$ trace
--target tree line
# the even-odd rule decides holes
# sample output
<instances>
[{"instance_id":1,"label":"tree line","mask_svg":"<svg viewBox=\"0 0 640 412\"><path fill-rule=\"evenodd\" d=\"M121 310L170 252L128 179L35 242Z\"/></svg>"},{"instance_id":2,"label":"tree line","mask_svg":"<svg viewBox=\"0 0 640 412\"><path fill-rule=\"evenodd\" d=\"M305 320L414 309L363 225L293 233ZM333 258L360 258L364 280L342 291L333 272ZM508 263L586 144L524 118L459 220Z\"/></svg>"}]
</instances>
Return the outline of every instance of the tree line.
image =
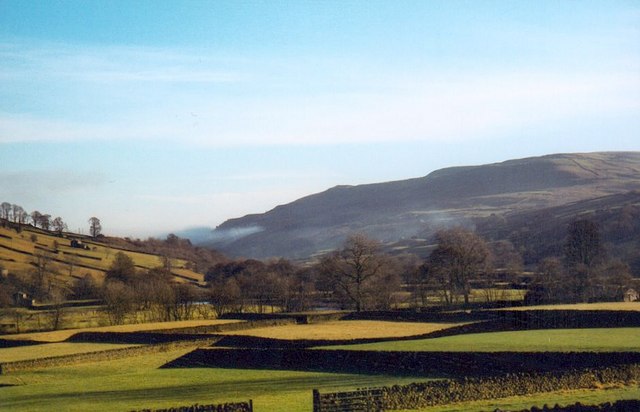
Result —
<instances>
[{"instance_id":1,"label":"tree line","mask_svg":"<svg viewBox=\"0 0 640 412\"><path fill-rule=\"evenodd\" d=\"M353 234L347 238L341 248L310 262L298 263L283 259L260 260L248 259L228 259L217 252L195 247L187 240L171 234L164 240L151 238L145 241L102 237L105 242L162 256L162 264L150 270L137 269L127 253L117 252L103 280L96 280L90 275L78 276L73 273L77 260L71 256L66 264L73 284L61 285L53 283L54 274L61 274L64 268L44 251L35 252L29 276L0 278L0 306L10 306L10 291L24 290L39 300L60 302L66 299L102 299L111 323L121 323L138 313L148 320L160 321L189 319L206 306L218 316L231 312L253 311L262 313L272 311L297 312L320 308L339 308L355 310L383 310L401 306L467 305L479 299L490 302L502 299L500 291L526 280L526 303L578 302L617 300L634 283L629 266L619 260L609 258L598 224L588 219L575 219L566 228L561 255L546 257L525 273L522 255L510 242L504 240L489 242L470 229L458 227L439 230L427 245L431 252L424 259L408 254L388 254L381 243L363 234ZM204 273L205 284L178 283L171 272L171 258L188 259L190 269ZM98 235L101 228L99 219L91 218L92 233ZM13 205L10 215L2 205L2 220L14 222Z\"/></svg>"},{"instance_id":2,"label":"tree line","mask_svg":"<svg viewBox=\"0 0 640 412\"><path fill-rule=\"evenodd\" d=\"M11 222L19 231L23 225L30 224L37 228L49 231L54 231L60 235L69 228L61 217L52 218L51 214L42 213L36 210L29 213L22 206L3 201L0 205L0 220L3 227L7 227ZM101 234L102 228L100 220L96 217L92 217L88 220L89 226L89 232L93 238Z\"/></svg>"}]
</instances>

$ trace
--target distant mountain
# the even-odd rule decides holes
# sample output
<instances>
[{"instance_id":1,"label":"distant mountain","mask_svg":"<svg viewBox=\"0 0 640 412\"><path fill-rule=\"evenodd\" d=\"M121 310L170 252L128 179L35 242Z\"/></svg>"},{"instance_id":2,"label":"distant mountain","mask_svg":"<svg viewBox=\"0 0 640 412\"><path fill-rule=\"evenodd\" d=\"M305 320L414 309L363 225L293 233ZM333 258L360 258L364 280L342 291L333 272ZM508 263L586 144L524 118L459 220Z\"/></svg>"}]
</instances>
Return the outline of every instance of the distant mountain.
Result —
<instances>
[{"instance_id":1,"label":"distant mountain","mask_svg":"<svg viewBox=\"0 0 640 412\"><path fill-rule=\"evenodd\" d=\"M365 233L389 245L413 238L424 238L439 228L460 224L472 225L489 217L504 217L519 213L557 207L640 189L640 152L600 152L584 154L559 154L515 160L480 166L456 167L438 170L424 177L406 180L355 186L338 186L323 192L305 197L262 214L256 214L226 221L212 233L216 237L205 244L233 256L260 258L279 256L291 258L305 258L338 247L350 233L358 232Z\"/></svg>"}]
</instances>

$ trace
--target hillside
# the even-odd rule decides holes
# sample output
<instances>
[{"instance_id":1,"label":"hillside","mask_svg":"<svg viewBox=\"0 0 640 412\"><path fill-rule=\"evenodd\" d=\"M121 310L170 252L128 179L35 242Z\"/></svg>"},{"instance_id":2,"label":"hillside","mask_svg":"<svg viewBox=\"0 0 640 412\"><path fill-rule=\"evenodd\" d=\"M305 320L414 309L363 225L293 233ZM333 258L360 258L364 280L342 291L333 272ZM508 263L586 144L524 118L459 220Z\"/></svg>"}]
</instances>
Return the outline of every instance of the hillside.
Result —
<instances>
[{"instance_id":1,"label":"hillside","mask_svg":"<svg viewBox=\"0 0 640 412\"><path fill-rule=\"evenodd\" d=\"M0 265L10 273L29 274L39 256L46 256L51 262L51 267L55 274L56 283L70 285L74 279L79 279L88 274L98 281L104 278L105 273L111 265L117 252L122 252L131 257L137 268L146 270L164 265L163 254L145 253L141 251L128 241L123 239L107 238L101 237L96 240L89 237L70 233L65 233L61 236L55 233L36 228L30 225L23 225L20 231L16 230L15 225L10 224L11 227L0 227ZM203 274L195 272L192 268L193 264L188 260L177 258L171 258L171 271L174 282L199 284L203 282ZM71 246L73 240L82 242L83 248Z\"/></svg>"},{"instance_id":2,"label":"hillside","mask_svg":"<svg viewBox=\"0 0 640 412\"><path fill-rule=\"evenodd\" d=\"M278 207L263 214L256 214L226 221L214 231L215 240L206 244L231 255L258 258L281 256L292 258L306 258L322 251L337 248L349 233L362 232L389 244L416 237L423 238L441 227L458 224L474 224L478 219L508 216L524 212L556 207L628 192L640 189L640 152L603 152L584 154L560 154L514 160L487 165L449 168L438 170L424 177L400 181L354 186L338 186Z\"/></svg>"}]
</instances>

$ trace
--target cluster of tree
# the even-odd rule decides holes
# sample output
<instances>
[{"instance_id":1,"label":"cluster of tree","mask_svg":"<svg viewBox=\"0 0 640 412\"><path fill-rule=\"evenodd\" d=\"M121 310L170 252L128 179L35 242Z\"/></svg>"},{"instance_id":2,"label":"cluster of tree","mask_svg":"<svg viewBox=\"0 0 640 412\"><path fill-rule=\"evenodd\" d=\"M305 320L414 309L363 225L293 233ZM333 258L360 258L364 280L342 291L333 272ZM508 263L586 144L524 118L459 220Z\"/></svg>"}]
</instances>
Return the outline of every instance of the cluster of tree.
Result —
<instances>
[{"instance_id":1,"label":"cluster of tree","mask_svg":"<svg viewBox=\"0 0 640 412\"><path fill-rule=\"evenodd\" d=\"M569 225L563 249L563 256L545 258L538 265L537 269L538 277L527 295L527 301L531 303L556 302L578 302L619 300L624 292L632 285L633 279L629 265L618 259L609 259L602 241L598 225L593 221L586 219L579 219L574 221Z\"/></svg>"},{"instance_id":2,"label":"cluster of tree","mask_svg":"<svg viewBox=\"0 0 640 412\"><path fill-rule=\"evenodd\" d=\"M2 202L0 205L0 221L4 227L11 223L20 231L22 226L27 224L31 224L35 227L48 231L54 231L62 236L62 232L68 229L67 225L61 217L52 218L51 214L42 213L36 210L29 213L21 206L16 204L12 204L8 202ZM89 220L89 229L91 236L96 237L101 233L102 227L99 219L92 216Z\"/></svg>"},{"instance_id":3,"label":"cluster of tree","mask_svg":"<svg viewBox=\"0 0 640 412\"><path fill-rule=\"evenodd\" d=\"M9 223L13 223L19 227L23 225L31 223L34 227L38 227L47 230L53 230L60 233L68 227L66 225L61 217L52 218L51 214L44 214L36 210L30 213L27 212L22 206L5 202L0 203L0 216L4 227Z\"/></svg>"},{"instance_id":4,"label":"cluster of tree","mask_svg":"<svg viewBox=\"0 0 640 412\"><path fill-rule=\"evenodd\" d=\"M437 290L445 303L455 303L460 297L469 303L471 281L481 274L486 275L490 264L492 253L487 244L475 234L460 227L438 232L438 245L427 262L421 262L414 256L392 256L382 251L382 244L361 234L350 235L341 249L326 255L314 265L299 267L284 259L262 262L255 260L232 261L218 264L209 269L205 278L209 286L209 300L219 313L246 310L249 306L261 312L268 308L286 311L300 311L327 304L357 311L390 309L407 297L403 290L410 284L414 293L420 296L425 305L427 295ZM510 255L503 250L503 256Z\"/></svg>"},{"instance_id":5,"label":"cluster of tree","mask_svg":"<svg viewBox=\"0 0 640 412\"><path fill-rule=\"evenodd\" d=\"M267 311L303 311L309 309L315 289L313 271L308 268L301 268L284 259L263 262L250 259L215 264L207 272L205 278L208 284L208 300L218 315L226 313L247 310L256 311L260 313Z\"/></svg>"},{"instance_id":6,"label":"cluster of tree","mask_svg":"<svg viewBox=\"0 0 640 412\"><path fill-rule=\"evenodd\" d=\"M136 313L143 314L147 321L160 321L183 320L192 318L197 304L202 298L195 285L174 283L169 268L165 266L143 271L137 270L132 259L126 254L118 251L110 268L106 273L105 280L98 292L103 301L111 322L115 324L122 324L128 315Z\"/></svg>"},{"instance_id":7,"label":"cluster of tree","mask_svg":"<svg viewBox=\"0 0 640 412\"><path fill-rule=\"evenodd\" d=\"M588 220L597 225L602 246L607 252L607 258L622 261L629 265L633 273L640 273L640 249L637 242L640 237L640 192L630 192L623 194L592 201L588 205L580 204L514 214L507 216L492 216L474 221L478 233L490 241L507 240L511 242L522 256L525 265L529 268L534 268L546 258L557 257L564 261L564 249L568 227L574 219Z\"/></svg>"}]
</instances>

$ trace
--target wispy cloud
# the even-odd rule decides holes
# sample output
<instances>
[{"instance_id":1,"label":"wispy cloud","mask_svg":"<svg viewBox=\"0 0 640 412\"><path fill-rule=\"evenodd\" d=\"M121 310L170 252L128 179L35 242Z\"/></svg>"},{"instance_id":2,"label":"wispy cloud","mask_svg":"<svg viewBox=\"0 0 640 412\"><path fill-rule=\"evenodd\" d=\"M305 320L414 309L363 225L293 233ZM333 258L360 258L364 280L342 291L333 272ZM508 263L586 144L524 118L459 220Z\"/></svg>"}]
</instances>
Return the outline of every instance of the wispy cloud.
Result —
<instances>
[{"instance_id":1,"label":"wispy cloud","mask_svg":"<svg viewBox=\"0 0 640 412\"><path fill-rule=\"evenodd\" d=\"M219 57L208 51L177 51L172 49L112 47L78 48L67 45L43 46L0 44L0 58L7 62L0 70L0 77L12 79L3 96L5 102L0 108L0 142L117 139L159 139L206 146L309 145L401 141L466 141L568 119L592 119L607 113L630 115L640 107L640 79L632 66L621 66L618 71L564 71L546 67L504 70L497 69L463 73L438 69L395 72L388 67L381 69L352 66L322 60L299 62L283 59L253 59ZM51 94L42 94L40 87L53 83Z\"/></svg>"}]
</instances>

